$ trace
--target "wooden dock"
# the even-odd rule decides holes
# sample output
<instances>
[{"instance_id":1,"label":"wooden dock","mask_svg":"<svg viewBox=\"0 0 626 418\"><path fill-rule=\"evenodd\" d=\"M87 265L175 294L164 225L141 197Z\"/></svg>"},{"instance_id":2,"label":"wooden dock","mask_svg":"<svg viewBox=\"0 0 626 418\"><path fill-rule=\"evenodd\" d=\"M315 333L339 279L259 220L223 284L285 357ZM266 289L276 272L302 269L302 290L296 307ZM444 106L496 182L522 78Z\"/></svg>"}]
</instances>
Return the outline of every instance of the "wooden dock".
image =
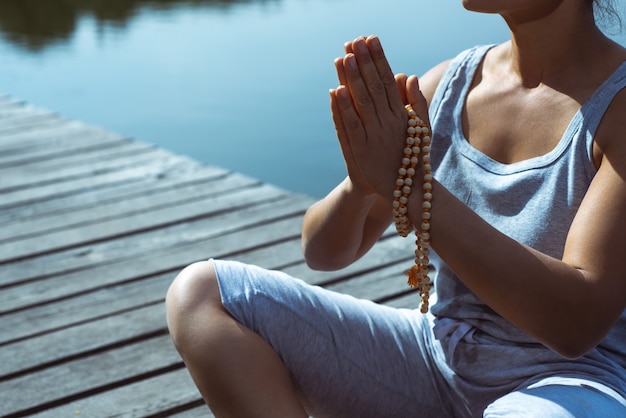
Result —
<instances>
[{"instance_id":1,"label":"wooden dock","mask_svg":"<svg viewBox=\"0 0 626 418\"><path fill-rule=\"evenodd\" d=\"M406 287L401 273L412 261L412 242L396 237L391 229L370 254L345 270L329 273L313 272L305 266L300 248L301 217L313 200L222 168L206 165L138 141L34 107L0 95L0 417L211 417L170 341L165 324L164 296L172 279L186 264L211 257L236 259L291 273L315 284L398 307L416 307L416 296Z\"/></svg>"}]
</instances>

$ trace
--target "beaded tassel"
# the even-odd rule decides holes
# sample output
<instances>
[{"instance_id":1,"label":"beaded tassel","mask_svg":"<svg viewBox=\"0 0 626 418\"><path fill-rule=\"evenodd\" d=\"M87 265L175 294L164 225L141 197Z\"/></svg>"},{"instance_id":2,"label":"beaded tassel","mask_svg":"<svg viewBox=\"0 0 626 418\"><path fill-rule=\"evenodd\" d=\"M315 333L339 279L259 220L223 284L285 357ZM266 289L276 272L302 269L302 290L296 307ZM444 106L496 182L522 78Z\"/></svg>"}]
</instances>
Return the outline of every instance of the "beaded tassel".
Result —
<instances>
[{"instance_id":1,"label":"beaded tassel","mask_svg":"<svg viewBox=\"0 0 626 418\"><path fill-rule=\"evenodd\" d=\"M406 106L409 118L407 131L408 135L405 142L404 154L393 194L393 216L397 231L402 237L406 237L415 229L416 239L415 264L406 272L409 286L417 288L421 298L420 310L423 314L428 312L431 281L428 274L430 239L430 224L432 203L432 176L430 160L430 140L429 129L426 125L417 115L410 105ZM419 160L421 152L424 175L423 188L422 221L420 231L411 224L408 217L407 203L414 182L415 170Z\"/></svg>"}]
</instances>

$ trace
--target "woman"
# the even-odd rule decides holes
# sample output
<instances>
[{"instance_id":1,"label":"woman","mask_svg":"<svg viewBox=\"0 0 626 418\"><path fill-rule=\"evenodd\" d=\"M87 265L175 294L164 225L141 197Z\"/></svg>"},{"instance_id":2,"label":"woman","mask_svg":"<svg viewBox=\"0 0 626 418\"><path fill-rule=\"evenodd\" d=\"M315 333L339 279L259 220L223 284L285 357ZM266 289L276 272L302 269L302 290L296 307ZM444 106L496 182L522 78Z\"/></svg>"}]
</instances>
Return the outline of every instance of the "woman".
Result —
<instances>
[{"instance_id":1,"label":"woman","mask_svg":"<svg viewBox=\"0 0 626 418\"><path fill-rule=\"evenodd\" d=\"M278 273L236 263L213 260L192 265L179 274L167 296L168 321L172 337L200 391L216 416L248 417L414 417L523 417L626 417L626 260L622 238L626 233L626 92L626 50L605 37L595 25L592 0L463 0L467 10L500 14L511 29L511 40L501 45L473 48L429 71L422 79L392 74L377 37L359 38L346 44L346 56L336 61L341 86L331 91L332 113L348 171L348 177L304 215L303 246L307 262L315 269L328 270L347 266L368 251L392 220L391 207L408 121L405 105L409 104L432 125L433 206L430 229L437 301L428 314L393 309L311 287ZM411 193L407 205L410 223L421 224L423 193Z\"/></svg>"}]
</instances>

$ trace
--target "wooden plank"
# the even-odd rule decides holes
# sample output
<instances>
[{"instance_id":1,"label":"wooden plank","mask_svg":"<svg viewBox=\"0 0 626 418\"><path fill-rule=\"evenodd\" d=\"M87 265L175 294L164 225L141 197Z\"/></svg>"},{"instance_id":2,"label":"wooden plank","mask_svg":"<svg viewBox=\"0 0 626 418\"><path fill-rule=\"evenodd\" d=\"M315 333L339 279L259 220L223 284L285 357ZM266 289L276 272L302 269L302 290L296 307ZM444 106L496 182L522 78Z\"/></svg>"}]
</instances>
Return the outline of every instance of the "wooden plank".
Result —
<instances>
[{"instance_id":1,"label":"wooden plank","mask_svg":"<svg viewBox=\"0 0 626 418\"><path fill-rule=\"evenodd\" d=\"M201 406L193 407L177 413L173 413L167 416L171 418L214 418L214 416L204 403Z\"/></svg>"},{"instance_id":2,"label":"wooden plank","mask_svg":"<svg viewBox=\"0 0 626 418\"><path fill-rule=\"evenodd\" d=\"M113 315L129 311L138 307L151 305L163 302L167 290L178 270L152 276L143 280L96 289L86 294L51 303L38 306L19 312L4 314L0 323L0 344L12 344L30 338L62 330L66 328Z\"/></svg>"},{"instance_id":3,"label":"wooden plank","mask_svg":"<svg viewBox=\"0 0 626 418\"><path fill-rule=\"evenodd\" d=\"M8 95L6 94L0 94L0 106L4 107L7 106L13 106L22 105L26 102L25 101Z\"/></svg>"},{"instance_id":4,"label":"wooden plank","mask_svg":"<svg viewBox=\"0 0 626 418\"><path fill-rule=\"evenodd\" d=\"M5 102L5 104L0 111L0 123L3 123L7 120L13 119L19 116L35 114L55 114L48 110L38 107L33 106L25 102Z\"/></svg>"},{"instance_id":5,"label":"wooden plank","mask_svg":"<svg viewBox=\"0 0 626 418\"><path fill-rule=\"evenodd\" d=\"M132 338L138 335L149 334L165 330L164 310L162 305L166 291L178 270L147 278L143 280L97 290L91 293L3 316L0 322L0 345L4 344L2 351L11 359L15 353L15 361L0 363L0 377L17 373L21 370L32 368ZM285 263L302 262L302 256L298 239L276 245L261 248L237 256L238 260L271 268L279 268ZM44 352L39 347L48 347ZM105 334L101 330L110 330Z\"/></svg>"},{"instance_id":6,"label":"wooden plank","mask_svg":"<svg viewBox=\"0 0 626 418\"><path fill-rule=\"evenodd\" d=\"M103 351L110 347L126 344L139 338L144 339L150 336L162 335L166 334L165 308L163 301L159 301L149 305L140 305L111 314L101 313L99 319L85 320L86 315L77 319L83 321L73 325L59 327L56 331L45 331L40 334L0 346L3 358L12 360L0 362L0 381L5 380L68 361L73 358L84 357L92 353ZM35 333L40 332L34 325L29 331ZM53 314L59 316L58 312Z\"/></svg>"},{"instance_id":7,"label":"wooden plank","mask_svg":"<svg viewBox=\"0 0 626 418\"><path fill-rule=\"evenodd\" d=\"M0 126L0 139L7 135L12 135L16 133L39 129L50 126L57 126L65 122L56 115L52 113L44 112L34 112L31 114L17 117L13 119L6 119Z\"/></svg>"},{"instance_id":8,"label":"wooden plank","mask_svg":"<svg viewBox=\"0 0 626 418\"><path fill-rule=\"evenodd\" d=\"M101 137L123 137L119 134L105 129L101 127L92 125L76 120L60 118L51 113L52 118L47 123L32 127L28 129L6 132L0 135L0 151L14 153L15 151L20 152L32 152L36 151L36 147L46 148L50 143L65 142L67 137L77 137L76 133L87 132L94 133L94 135L79 136L75 139L81 143L87 143L90 136Z\"/></svg>"},{"instance_id":9,"label":"wooden plank","mask_svg":"<svg viewBox=\"0 0 626 418\"><path fill-rule=\"evenodd\" d=\"M0 392L3 396L3 400L0 404L0 415L16 414L21 411L31 413L69 400L90 396L95 393L105 392L111 388L124 388L129 383L142 380L144 376L148 376L165 371L183 368L182 361L174 348L168 335L165 335L116 348L34 372L28 375L0 382ZM188 384L185 392L193 392L197 400L199 396L192 384ZM161 397L154 395L159 392L152 392L153 397ZM182 378L183 383L190 381Z\"/></svg>"},{"instance_id":10,"label":"wooden plank","mask_svg":"<svg viewBox=\"0 0 626 418\"><path fill-rule=\"evenodd\" d=\"M111 172L96 172L64 182L34 186L27 189L20 189L2 192L2 198L0 205L1 210L23 206L56 198L69 196L86 191L93 191L132 183L148 178L160 176L168 172L187 169L190 164L188 159L173 155L169 155L164 158L156 160L149 159L145 161L140 161L141 165L137 166L123 167Z\"/></svg>"},{"instance_id":11,"label":"wooden plank","mask_svg":"<svg viewBox=\"0 0 626 418\"><path fill-rule=\"evenodd\" d=\"M63 131L72 132L72 129L83 124L77 121L72 121L61 119L55 117L51 117L45 121L15 129L3 129L5 126L0 127L0 150L3 155L16 155L31 152L37 148L45 148L47 144L54 144L58 136L64 134Z\"/></svg>"},{"instance_id":12,"label":"wooden plank","mask_svg":"<svg viewBox=\"0 0 626 418\"><path fill-rule=\"evenodd\" d=\"M16 106L4 107L0 113L0 123L3 128L12 128L16 126L22 126L34 122L52 119L59 119L58 115L50 111L25 104L21 106Z\"/></svg>"},{"instance_id":13,"label":"wooden plank","mask_svg":"<svg viewBox=\"0 0 626 418\"><path fill-rule=\"evenodd\" d=\"M88 318L84 316L75 316L83 309L84 304L78 305L66 314L74 321L83 321L78 325L67 328L67 323L58 323L58 318L64 311L58 306L50 306L47 311L42 311L38 316L47 319L47 324L59 327L59 331L45 333L39 336L4 346L2 352L14 361L0 363L0 377L69 357L132 338L143 333L149 334L165 330L164 311L161 301L174 273L151 279L149 284L143 282L121 286L118 293L111 289L105 290L109 297L99 302L92 298L85 302L91 305L109 306L115 309L127 308L114 302L125 295L131 306L141 306L146 304L152 299L155 303L136 310L127 311L95 321L87 322ZM403 292L408 292L402 276L403 266L392 265L388 267L330 285L329 289L375 300L385 293L372 292L368 283L364 283L361 278L373 282L380 281L379 286L387 286L398 291L394 293L404 296ZM249 253L238 256L239 260L255 264L264 264L272 268L280 268L278 260L289 263L295 260L303 260L298 250L298 243L294 241L289 245L284 244L268 247ZM402 307L416 307L416 295L412 295L409 300L410 304ZM35 328L29 320L29 332L41 333L46 331ZM14 329L20 327L19 323L11 323L8 328ZM152 292L150 285L159 283ZM39 348L48 346L49 350L43 351ZM97 315L107 315L107 312L101 311ZM103 328L112 331L103 333Z\"/></svg>"},{"instance_id":14,"label":"wooden plank","mask_svg":"<svg viewBox=\"0 0 626 418\"><path fill-rule=\"evenodd\" d=\"M16 221L33 220L44 217L81 209L96 207L103 204L109 204L140 196L146 196L189 185L219 180L229 175L227 170L215 167L194 166L190 165L186 170L177 170L172 167L156 175L140 178L136 181L125 183L115 183L110 187L93 190L80 190L73 194L56 197L22 206L15 206L11 208L5 208L0 211L0 224L9 225Z\"/></svg>"},{"instance_id":15,"label":"wooden plank","mask_svg":"<svg viewBox=\"0 0 626 418\"><path fill-rule=\"evenodd\" d=\"M117 283L128 281L138 276L158 273L164 271L175 271L192 262L212 256L224 258L235 255L237 259L272 268L281 268L288 273L315 284L330 283L373 270L385 265L379 261L383 258L387 264L398 260L405 264L407 263L405 242L395 239L383 241L363 259L342 271L332 272L312 272L303 264L298 240L300 224L300 218L291 218L259 227L255 230L266 231L262 234L254 234L254 228L250 232L257 240L247 247L241 243L248 233L248 229L222 237L217 237L196 243L121 261L117 263L101 265L85 271L79 271L37 282L5 289L0 295L4 313L27 306L51 302ZM260 256L255 256L258 240L258 235L262 236L266 233L274 233L273 241L283 241L290 236L284 247L272 246L263 249ZM50 319L50 309L62 312L61 308L44 306L29 310L25 315ZM0 328L7 328L4 335L10 335L19 329L9 316L5 316ZM281 262L278 266L266 263L276 256ZM99 277L95 283L90 277ZM79 310L84 307L80 305L75 309ZM402 278L394 281L400 283Z\"/></svg>"},{"instance_id":16,"label":"wooden plank","mask_svg":"<svg viewBox=\"0 0 626 418\"><path fill-rule=\"evenodd\" d=\"M130 416L141 411L146 417L150 414L171 414L166 411L187 410L179 416L194 416L199 413L209 416L205 407L187 408L200 402L199 396L186 371L182 369L133 383L120 385L116 389L98 391L98 388L107 388L126 378L132 377L137 373L149 371L160 366L166 367L180 361L171 347L167 350L165 341L158 345L152 345L152 341L109 351L102 355L79 360L71 363L71 373L66 373L61 365L32 375L37 377L35 386L28 378L9 380L5 386L18 394L24 392L24 387L38 390L35 400L44 401L48 399L56 399L65 394L65 399L70 399L73 392L79 399L84 392L90 396L47 410L48 414L61 414L71 411L97 416L103 413L119 416ZM177 396L161 398L159 405L153 407L149 400L156 393L161 394L165 387L185 388ZM73 384L61 391L55 391L49 383L69 378ZM107 370L108 363L125 372L101 373L94 377L93 370L97 367ZM130 392L137 394L131 400L125 396ZM153 355L146 360L141 354L145 352ZM0 390L5 388L0 383Z\"/></svg>"},{"instance_id":17,"label":"wooden plank","mask_svg":"<svg viewBox=\"0 0 626 418\"><path fill-rule=\"evenodd\" d=\"M0 168L37 163L50 159L62 157L69 153L75 154L86 150L102 148L130 141L128 139L101 129L95 128L76 122L70 122L63 124L46 129L37 130L11 136L6 136L0 140Z\"/></svg>"},{"instance_id":18,"label":"wooden plank","mask_svg":"<svg viewBox=\"0 0 626 418\"><path fill-rule=\"evenodd\" d=\"M328 283L364 274L368 271L374 270L397 263L406 266L408 260L410 265L414 252L413 244L410 239L404 239L395 235L395 231L390 227L386 232L383 239L379 240L373 248L360 260L343 269L336 271L313 271L309 269L304 265L296 265L283 269L286 273L294 276L299 277L308 282L314 282L318 284Z\"/></svg>"},{"instance_id":19,"label":"wooden plank","mask_svg":"<svg viewBox=\"0 0 626 418\"><path fill-rule=\"evenodd\" d=\"M99 167L93 167L94 164L110 163L114 160L141 154L142 152L154 150L156 147L151 144L120 138L116 141L109 140L103 143L108 146L78 148L79 144L73 147L69 147L61 153L47 154L45 159L37 159L30 163L17 164L4 168L0 168L0 174L5 174L13 176L19 176L53 172L60 170L67 170L71 173L78 168L82 166L91 168L102 169ZM24 156L29 158L30 154ZM41 151L41 146L37 148ZM96 144L95 140L92 145Z\"/></svg>"},{"instance_id":20,"label":"wooden plank","mask_svg":"<svg viewBox=\"0 0 626 418\"><path fill-rule=\"evenodd\" d=\"M199 259L205 259L211 256L224 257L243 251L298 237L301 229L301 218L294 217L234 232L225 236L214 237L201 242L153 252L155 253L122 260L114 264L99 265L88 271L79 271L60 276L51 277L44 280L6 288L0 294L0 312L3 313L57 300L132 279L178 268Z\"/></svg>"},{"instance_id":21,"label":"wooden plank","mask_svg":"<svg viewBox=\"0 0 626 418\"><path fill-rule=\"evenodd\" d=\"M219 253L219 247L214 254L206 252L209 245L194 245L172 256L171 270L142 280L129 282L124 273L125 269L109 265L107 270L112 277L108 278L91 273L78 275L77 280L86 280L90 277L99 277L98 282L76 283L60 281L60 284L72 289L63 293L69 294L72 290L92 288L90 292L38 306L34 306L27 310L4 314L0 323L0 344L15 341L66 327L130 309L134 306L143 306L163 300L165 293L176 273L187 264L207 258L211 255L223 258ZM259 265L271 269L280 269L287 272L295 269L285 268L286 265L298 265L299 277L312 284L325 285L338 282L346 277L353 277L368 274L368 280L375 281L383 277L392 290L393 296L408 292L402 277L397 275L397 270L391 269L392 274L378 272L380 264L379 259L385 254L396 253L396 257L405 256L404 251L398 255L398 246L391 240L386 240L360 260L344 271L328 272L325 276L318 277L317 273L307 269L303 262L299 239L295 237L290 240L278 244L238 253L234 258L243 262ZM377 295L357 292L367 292L366 288L353 284L343 285L345 290L357 296L377 299ZM97 287L101 282L118 280L119 284L106 287ZM241 239L235 239L230 241L240 244ZM223 243L221 239L214 243L219 246ZM134 274L140 274L142 270L138 269Z\"/></svg>"},{"instance_id":22,"label":"wooden plank","mask_svg":"<svg viewBox=\"0 0 626 418\"><path fill-rule=\"evenodd\" d=\"M358 275L345 280L327 285L326 288L337 292L351 295L355 297L365 299L377 301L386 300L398 295L403 295L408 292L416 292L408 286L404 273L412 264L413 259L409 258L405 264L399 263L390 265L384 268Z\"/></svg>"},{"instance_id":23,"label":"wooden plank","mask_svg":"<svg viewBox=\"0 0 626 418\"><path fill-rule=\"evenodd\" d=\"M155 149L153 145L137 142L129 142L119 146L75 155L71 155L66 158L56 159L38 164L7 168L0 171L0 192L6 192L22 188L48 184L84 177L100 172L107 172L126 167L136 166L144 161L158 159L171 155L163 150Z\"/></svg>"},{"instance_id":24,"label":"wooden plank","mask_svg":"<svg viewBox=\"0 0 626 418\"><path fill-rule=\"evenodd\" d=\"M175 362L179 361L177 356L172 352L162 352L168 344L162 344L147 350L158 360L156 364L146 360L142 357L131 356L133 366L138 366L134 369L127 367L125 362L114 350L106 352L104 362L98 356L81 359L47 369L42 372L33 373L21 378L8 380L4 386L0 384L0 391L4 391L5 387L18 393L29 393L23 391L23 386L28 386L32 393L34 389L38 389L36 399L41 405L47 399L59 399L64 395L75 393L79 395L90 390L96 393L98 388L111 384L107 379L114 378L114 382L123 380L124 376L116 371L111 374L99 374L96 378L92 376L94 370L108 370L106 360L113 356L113 360L108 360L111 364L126 372L140 373L168 362L162 358L171 358ZM95 395L104 399L109 398L109 404L118 403L119 390ZM60 392L55 390L49 382L60 381L59 379L75 383L63 387ZM173 385L180 385L180 379L185 380L183 376L179 375L169 383ZM132 353L141 353L143 349L133 346ZM72 373L65 373L65 367L71 367ZM18 404L20 408L24 407L23 397ZM197 414L203 410L206 414L206 409L195 408ZM83 378L82 373L90 374L88 379ZM78 332L75 337L85 340ZM58 347L46 346L55 351ZM155 389L145 389L157 393ZM159 314L163 314L162 309L159 309ZM119 351L123 353L129 353L125 350ZM173 408L171 404L165 408ZM111 329L117 329L116 324ZM87 411L81 408L82 413ZM190 391L195 390L191 386ZM416 299L412 299L413 304ZM112 366L111 370L115 370Z\"/></svg>"},{"instance_id":25,"label":"wooden plank","mask_svg":"<svg viewBox=\"0 0 626 418\"><path fill-rule=\"evenodd\" d=\"M0 222L6 222L56 212L62 212L76 208L97 206L102 203L121 200L139 194L157 193L162 189L172 188L179 184L200 182L227 175L228 171L217 167L205 167L194 161L178 156L159 161L145 162L142 166L122 169L111 173L100 174L84 179L77 179L71 182L59 183L21 190L9 193L3 193L3 198L0 202ZM86 187L88 178L92 183L91 187Z\"/></svg>"},{"instance_id":26,"label":"wooden plank","mask_svg":"<svg viewBox=\"0 0 626 418\"><path fill-rule=\"evenodd\" d=\"M54 253L0 265L0 287L77 271L147 254L154 254L157 250L190 244L265 223L288 217L300 216L310 204L310 199L303 196L288 195L280 199L268 199L257 203L249 202L249 205L238 210L231 209L217 216L195 219L144 232Z\"/></svg>"},{"instance_id":27,"label":"wooden plank","mask_svg":"<svg viewBox=\"0 0 626 418\"><path fill-rule=\"evenodd\" d=\"M51 251L55 251L97 241L164 226L201 216L207 216L220 210L240 207L250 202L259 201L259 198L277 198L287 193L270 185L262 185L254 188L243 189L224 196L211 196L191 202L184 202L180 205L171 207L155 208L140 214L134 214L111 220L106 220L94 224L84 225L64 231L55 231L39 236L8 242L0 243L0 262L27 257L31 257Z\"/></svg>"},{"instance_id":28,"label":"wooden plank","mask_svg":"<svg viewBox=\"0 0 626 418\"><path fill-rule=\"evenodd\" d=\"M301 217L313 200L219 168L210 167L94 127L61 118L46 110L33 108L11 98L0 95L0 316L0 353L13 361L0 362L0 393L10 401L0 401L0 416L211 416L167 337L163 301L172 279L187 264L210 257L231 258L272 269L278 269L329 289L399 307L416 307L416 294L406 287L402 272L412 263L412 240L401 240L390 228L372 251L350 267L336 272L315 272L306 267L300 247Z\"/></svg>"},{"instance_id":29,"label":"wooden plank","mask_svg":"<svg viewBox=\"0 0 626 418\"><path fill-rule=\"evenodd\" d=\"M258 185L258 181L245 176L231 175L218 181L211 182L195 183L184 185L157 193L138 195L111 202L102 202L94 207L86 207L82 209L70 209L45 216L20 220L14 220L8 225L0 227L0 242L18 240L78 227L97 223L139 213L143 215L157 209L177 205L189 201L196 201L203 197L211 196L224 191L240 189Z\"/></svg>"},{"instance_id":30,"label":"wooden plank","mask_svg":"<svg viewBox=\"0 0 626 418\"><path fill-rule=\"evenodd\" d=\"M196 405L199 400L199 395L186 369L179 369L174 371L153 377L86 398L77 400L57 407L52 408L40 413L29 415L34 418L67 417L105 417L128 418L144 418L152 416L159 416L164 417L168 416L168 412L189 405Z\"/></svg>"}]
</instances>

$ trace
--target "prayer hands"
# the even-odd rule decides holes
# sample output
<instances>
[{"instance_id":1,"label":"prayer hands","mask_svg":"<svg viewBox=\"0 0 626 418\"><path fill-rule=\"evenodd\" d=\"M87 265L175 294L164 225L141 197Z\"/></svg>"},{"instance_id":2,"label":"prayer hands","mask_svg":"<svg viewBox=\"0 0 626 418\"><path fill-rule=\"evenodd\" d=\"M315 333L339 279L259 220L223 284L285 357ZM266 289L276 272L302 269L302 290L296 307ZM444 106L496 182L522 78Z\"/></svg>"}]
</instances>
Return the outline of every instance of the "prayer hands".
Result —
<instances>
[{"instance_id":1,"label":"prayer hands","mask_svg":"<svg viewBox=\"0 0 626 418\"><path fill-rule=\"evenodd\" d=\"M359 38L345 44L346 56L335 60L340 86L330 91L332 115L349 176L354 186L367 194L377 194L387 200L391 200L398 169L400 165L405 142L408 117L405 108L405 104L411 104L419 116L426 121L428 108L425 99L419 90L417 77L403 74L394 75L388 63L378 37L373 36Z\"/></svg>"}]
</instances>

